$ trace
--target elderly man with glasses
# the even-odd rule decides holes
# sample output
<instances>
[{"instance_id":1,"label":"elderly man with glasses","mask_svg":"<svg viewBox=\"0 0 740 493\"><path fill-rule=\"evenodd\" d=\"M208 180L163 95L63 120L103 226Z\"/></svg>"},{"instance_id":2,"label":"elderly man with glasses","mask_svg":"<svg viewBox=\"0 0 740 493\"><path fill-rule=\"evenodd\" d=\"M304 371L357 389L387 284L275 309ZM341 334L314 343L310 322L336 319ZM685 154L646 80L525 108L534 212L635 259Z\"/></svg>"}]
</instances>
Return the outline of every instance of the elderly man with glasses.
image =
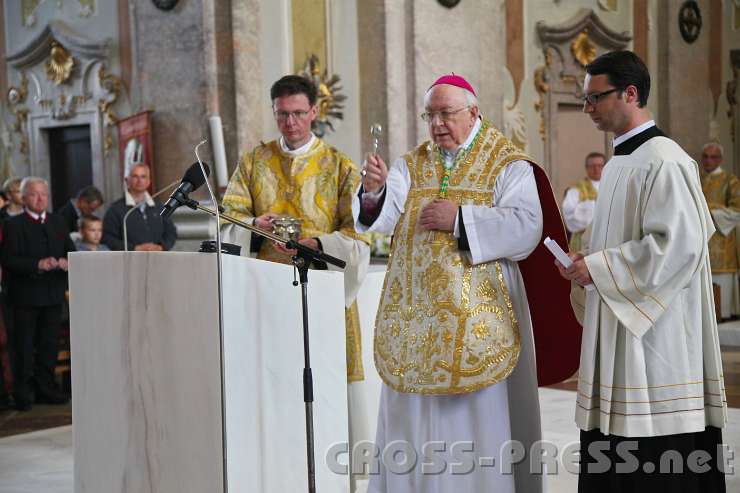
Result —
<instances>
[{"instance_id":1,"label":"elderly man with glasses","mask_svg":"<svg viewBox=\"0 0 740 493\"><path fill-rule=\"evenodd\" d=\"M736 236L736 227L740 220L740 181L734 174L724 170L721 166L723 159L723 148L718 142L710 142L703 146L701 161L701 184L709 208L717 230L710 240L709 249L713 283L720 289L720 319L728 319L740 314L740 298L737 275L739 266Z\"/></svg>"},{"instance_id":2,"label":"elderly man with glasses","mask_svg":"<svg viewBox=\"0 0 740 493\"><path fill-rule=\"evenodd\" d=\"M542 491L542 475L531 474L529 459L512 468L510 447L536 455L541 429L537 387L539 374L555 377L547 356L557 355L560 363L573 362L564 380L576 370L578 330L571 314L561 309L568 304L569 285L556 277L551 257L540 249L543 236L551 236L565 246L565 233L549 182L538 166L481 116L474 88L463 78L454 74L441 77L425 93L423 115L431 139L394 161L390 170L378 155L368 156L361 187L353 203L357 231L394 233L391 255L375 326L375 363L383 384L376 440L380 474L371 478L369 492L412 492L445 491L485 492ZM393 448L401 442L409 453L420 460L408 470L393 463ZM551 347L538 347L535 360L534 339L539 330L559 332ZM556 309L548 315L550 324L557 314L558 324L548 326L547 308ZM573 348L566 342L575 332ZM530 284L527 273L539 276ZM544 266L530 263L544 258Z\"/></svg>"}]
</instances>

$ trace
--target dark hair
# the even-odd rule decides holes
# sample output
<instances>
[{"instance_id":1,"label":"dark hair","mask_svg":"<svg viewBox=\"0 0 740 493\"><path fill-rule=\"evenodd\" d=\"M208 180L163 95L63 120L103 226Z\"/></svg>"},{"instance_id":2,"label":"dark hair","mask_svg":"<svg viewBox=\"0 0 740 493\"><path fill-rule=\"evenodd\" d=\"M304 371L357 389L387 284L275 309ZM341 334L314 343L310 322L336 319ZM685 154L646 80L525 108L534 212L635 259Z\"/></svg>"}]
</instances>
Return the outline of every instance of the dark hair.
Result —
<instances>
[{"instance_id":1,"label":"dark hair","mask_svg":"<svg viewBox=\"0 0 740 493\"><path fill-rule=\"evenodd\" d=\"M606 74L610 83L621 90L625 89L631 85L635 86L637 90L639 99L638 107L642 108L647 104L650 88L650 75L648 70L643 61L634 53L630 51L625 50L621 51L615 51L606 53L598 57L584 68L590 76Z\"/></svg>"},{"instance_id":2,"label":"dark hair","mask_svg":"<svg viewBox=\"0 0 740 493\"><path fill-rule=\"evenodd\" d=\"M270 91L271 99L273 102L280 97L300 94L304 94L307 98L311 106L315 105L317 98L317 89L313 82L304 77L296 75L288 75L281 78L273 84Z\"/></svg>"},{"instance_id":3,"label":"dark hair","mask_svg":"<svg viewBox=\"0 0 740 493\"><path fill-rule=\"evenodd\" d=\"M80 230L85 229L90 223L97 222L102 222L102 219L96 216L92 215L83 215L78 221L78 226Z\"/></svg>"},{"instance_id":4,"label":"dark hair","mask_svg":"<svg viewBox=\"0 0 740 493\"><path fill-rule=\"evenodd\" d=\"M103 196L100 190L96 187L91 185L83 188L77 193L77 198L83 200L88 203L92 203L96 201L100 202L102 204L104 200Z\"/></svg>"},{"instance_id":5,"label":"dark hair","mask_svg":"<svg viewBox=\"0 0 740 493\"><path fill-rule=\"evenodd\" d=\"M606 155L600 152L590 152L586 157L584 163L587 167L589 159L596 157L601 157L605 162L606 160Z\"/></svg>"}]
</instances>

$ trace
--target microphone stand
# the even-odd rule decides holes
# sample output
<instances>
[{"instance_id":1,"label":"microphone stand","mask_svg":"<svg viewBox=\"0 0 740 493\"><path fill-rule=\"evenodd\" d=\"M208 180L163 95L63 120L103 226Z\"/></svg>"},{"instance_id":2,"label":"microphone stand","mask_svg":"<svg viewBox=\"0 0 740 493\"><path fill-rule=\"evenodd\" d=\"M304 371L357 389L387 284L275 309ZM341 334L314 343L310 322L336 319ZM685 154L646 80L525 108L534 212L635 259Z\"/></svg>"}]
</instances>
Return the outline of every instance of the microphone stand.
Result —
<instances>
[{"instance_id":1,"label":"microphone stand","mask_svg":"<svg viewBox=\"0 0 740 493\"><path fill-rule=\"evenodd\" d=\"M194 152L211 199L216 206L216 237L217 285L219 320L219 346L220 358L221 414L222 424L221 428L222 436L222 469L224 493L228 493L229 489L228 476L227 451L227 434L225 384L225 338L223 324L223 280L222 263L221 232L218 226L220 223L218 202L209 182L209 176L197 150L208 141L207 139L202 141L195 147ZM187 200L190 200L186 195Z\"/></svg>"},{"instance_id":2,"label":"microphone stand","mask_svg":"<svg viewBox=\"0 0 740 493\"><path fill-rule=\"evenodd\" d=\"M297 254L291 258L294 268L298 270L301 288L304 356L303 381L307 449L308 487L309 493L316 493L315 478L314 435L313 418L313 380L310 359L307 293L308 289L308 272L311 262L315 260L320 261L342 268L346 267L346 262L323 252L305 246L294 240L287 240L282 237L263 230L222 213L222 208L217 205L217 209L213 210L202 206L196 201L186 196L184 200L176 199L180 203L189 207L194 210L199 210L238 226L283 245L287 249L295 249ZM298 281L293 281L294 286L298 286ZM220 244L217 250L220 254Z\"/></svg>"}]
</instances>

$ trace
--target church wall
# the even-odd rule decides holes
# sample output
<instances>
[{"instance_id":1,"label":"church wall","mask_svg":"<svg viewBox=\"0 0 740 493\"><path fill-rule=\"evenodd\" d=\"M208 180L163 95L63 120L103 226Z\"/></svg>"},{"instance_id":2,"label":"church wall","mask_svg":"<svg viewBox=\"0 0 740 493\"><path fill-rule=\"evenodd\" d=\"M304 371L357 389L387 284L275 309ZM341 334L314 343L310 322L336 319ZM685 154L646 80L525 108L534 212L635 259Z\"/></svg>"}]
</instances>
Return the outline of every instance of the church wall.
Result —
<instances>
[{"instance_id":1,"label":"church wall","mask_svg":"<svg viewBox=\"0 0 740 493\"><path fill-rule=\"evenodd\" d=\"M118 36L118 12L116 2L95 2L92 10L87 10L78 2L48 2L7 0L2 3L3 12L4 58L16 54L40 35L52 20L60 21L72 31L78 33L94 43L110 42L105 64L108 74L120 74L120 64L117 40ZM4 88L0 110L2 118L0 164L0 177L11 176L25 176L33 172L46 176L48 172L39 169L33 158L34 147L27 119L15 130L16 116L7 99L7 90L12 87L22 88L22 72L30 73L31 69L27 67L21 70L14 67L12 63L4 61L5 73L1 74ZM30 118L41 113L37 100L49 94L40 94L41 87L30 76L28 95L21 107L28 109ZM101 148L97 165L100 169L109 167L116 161L110 151L104 158ZM98 184L106 191L115 187L118 182L110 171ZM65 92L69 96L76 95L74 84L60 86L59 93ZM81 76L79 65L71 77L78 85ZM57 120L54 125L64 124L64 120ZM125 106L125 97L122 96L120 105Z\"/></svg>"},{"instance_id":2,"label":"church wall","mask_svg":"<svg viewBox=\"0 0 740 493\"><path fill-rule=\"evenodd\" d=\"M410 2L403 0L326 0L327 38L330 72L339 75L345 100L344 119L333 122L337 131L327 135L327 140L359 162L373 144L367 130L373 122L384 126L380 150L390 161L428 137L426 125L420 120L423 94L436 76L453 71L467 77L478 91L483 114L510 135L519 128L524 149L545 166L545 143L540 132L541 113L533 107L540 97L534 85L534 71L546 62L536 29L538 21L553 25L567 21L583 8L593 10L610 30L633 34L635 13L632 0L464 0L450 10L436 2ZM11 54L27 44L52 19L61 20L93 40L111 39L108 72L125 79L126 65L120 59L119 12L121 4L130 17L131 59L130 87L125 86L113 110L118 117L146 109L154 109L154 162L158 187L177 179L194 159L192 149L202 138L210 138L207 117L218 113L223 121L229 174L235 167L240 154L260 142L278 136L269 100L269 87L278 77L295 71L290 0L251 0L208 2L182 1L170 13L156 9L150 0L95 1L95 11L84 15L78 2L41 2L33 13L33 26L22 25L22 6L33 2L3 1L5 54ZM733 147L726 88L733 76L728 53L740 48L740 35L735 27L735 1L699 0L705 25L698 40L690 46L681 39L676 22L680 2L646 0L647 20L647 61L654 79L649 107L660 124L696 158L704 142L715 136L724 144L729 163ZM19 154L19 134L9 129L14 117L5 107L3 116L12 149L13 174L26 175L31 168ZM105 158L107 195L118 194L121 188L116 144ZM710 53L710 5L722 6L721 53ZM721 63L721 92L715 114L709 85L710 63ZM18 86L19 73L7 65L6 86ZM519 3L520 15L513 25L506 7ZM516 57L516 74L509 73L510 57ZM522 41L512 49L506 36ZM209 146L204 146L204 159L212 160Z\"/></svg>"},{"instance_id":3,"label":"church wall","mask_svg":"<svg viewBox=\"0 0 740 493\"><path fill-rule=\"evenodd\" d=\"M500 68L505 61L503 1L467 0L450 9L435 2L408 2L401 0L372 0L359 7L360 59L362 98L362 131L366 132L370 123L386 121L381 150L385 159L392 160L421 142L429 139L427 127L419 116L423 111L423 95L435 79L446 73L454 72L467 78L477 90L481 109L484 115L498 126L502 119L502 76ZM371 139L363 135L363 151L370 150ZM381 53L364 51L382 49Z\"/></svg>"},{"instance_id":4,"label":"church wall","mask_svg":"<svg viewBox=\"0 0 740 493\"><path fill-rule=\"evenodd\" d=\"M543 22L549 25L555 25L565 22L577 14L580 9L592 9L607 27L617 32L632 32L632 1L622 0L614 2L606 2L595 0L574 0L566 2L554 2L550 0L524 0L524 11L524 78L521 83L518 109L523 115L523 120L526 125L526 151L536 160L545 166L545 143L540 131L540 114L534 107L539 98L534 83L534 74L536 69L545 64L543 48L538 38L536 27L538 22ZM607 10L601 5L612 5L616 5L616 10ZM583 118L589 118L584 113Z\"/></svg>"},{"instance_id":5,"label":"church wall","mask_svg":"<svg viewBox=\"0 0 740 493\"><path fill-rule=\"evenodd\" d=\"M134 111L153 108L152 120L155 176L157 187L161 187L181 177L183 172L195 159L193 147L209 135L206 118L208 96L204 60L204 40L203 5L199 2L180 2L173 11L160 11L148 0L136 0L134 4L132 19L135 29L136 48L133 91Z\"/></svg>"},{"instance_id":6,"label":"church wall","mask_svg":"<svg viewBox=\"0 0 740 493\"><path fill-rule=\"evenodd\" d=\"M268 36L277 30L269 30L263 37L262 32L263 20L267 6L258 0L246 0L231 2L234 61L235 121L235 151L239 156L248 147L256 145L263 136L263 129L266 123L265 104L268 96L264 87L263 78L262 60L266 58L264 51L275 43ZM236 162L232 161L228 164L230 173L236 166ZM269 5L281 3L276 0ZM270 67L277 63L273 60Z\"/></svg>"},{"instance_id":7,"label":"church wall","mask_svg":"<svg viewBox=\"0 0 740 493\"><path fill-rule=\"evenodd\" d=\"M723 145L725 154L723 168L740 175L740 140L737 136L740 129L735 129L735 135L733 135L732 121L730 115L730 105L728 101L728 83L735 78L730 60L730 52L740 50L740 5L732 1L724 1L723 5L722 26L722 49L720 54L712 55L711 62L721 64L722 78L721 88L722 92L719 98L717 112L715 118L717 125L717 133L719 142ZM740 89L735 89L734 98L740 98ZM740 112L740 107L736 106L735 113ZM740 118L735 117L736 121L740 123Z\"/></svg>"},{"instance_id":8,"label":"church wall","mask_svg":"<svg viewBox=\"0 0 740 493\"><path fill-rule=\"evenodd\" d=\"M698 0L703 20L703 27L696 41L690 45L682 39L676 20L681 6L680 2L664 2L660 4L661 10L658 25L660 36L659 69L660 91L657 95L659 103L658 125L680 144L688 154L697 159L701 152L701 147L709 138L712 113L712 97L709 87L709 0Z\"/></svg>"}]
</instances>

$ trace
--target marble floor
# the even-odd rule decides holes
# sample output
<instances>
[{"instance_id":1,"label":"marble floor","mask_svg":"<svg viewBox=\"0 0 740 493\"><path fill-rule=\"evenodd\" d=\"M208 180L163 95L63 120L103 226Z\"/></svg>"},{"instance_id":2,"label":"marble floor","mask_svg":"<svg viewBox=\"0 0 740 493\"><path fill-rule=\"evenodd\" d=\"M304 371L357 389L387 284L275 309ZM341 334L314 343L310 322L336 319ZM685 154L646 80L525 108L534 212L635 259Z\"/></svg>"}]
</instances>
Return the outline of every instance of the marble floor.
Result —
<instances>
[{"instance_id":1,"label":"marble floor","mask_svg":"<svg viewBox=\"0 0 740 493\"><path fill-rule=\"evenodd\" d=\"M64 426L0 439L0 493L39 493L43 492L68 493L73 492L73 467L72 426ZM544 439L553 443L561 450L567 445L578 440L578 432L573 421L573 413L575 398L575 391L547 388L540 390L544 435ZM559 463L557 474L548 475L548 493L570 493L576 490L577 476L568 472ZM724 442L734 450L740 450L740 408L729 408L729 424L724 433ZM728 476L728 491L740 491L740 469L736 474ZM738 351L738 363L740 363L740 351Z\"/></svg>"}]
</instances>

